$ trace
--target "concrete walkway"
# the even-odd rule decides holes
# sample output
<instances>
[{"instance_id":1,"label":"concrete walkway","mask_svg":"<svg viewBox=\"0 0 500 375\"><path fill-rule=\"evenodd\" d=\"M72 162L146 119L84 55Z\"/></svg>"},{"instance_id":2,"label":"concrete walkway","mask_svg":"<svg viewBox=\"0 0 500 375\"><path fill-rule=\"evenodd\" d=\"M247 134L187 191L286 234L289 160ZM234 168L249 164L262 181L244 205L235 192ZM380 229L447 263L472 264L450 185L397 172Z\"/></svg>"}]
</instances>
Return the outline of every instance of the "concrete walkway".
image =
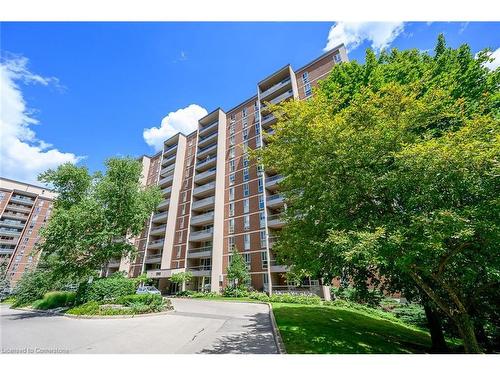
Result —
<instances>
[{"instance_id":1,"label":"concrete walkway","mask_svg":"<svg viewBox=\"0 0 500 375\"><path fill-rule=\"evenodd\" d=\"M7 305L0 305L0 352L6 353L15 350L38 352L49 350L72 353L274 353L278 352L273 335L268 306L261 304L239 303L183 299L172 299L175 311L164 315L118 319L78 319L10 309Z\"/></svg>"}]
</instances>

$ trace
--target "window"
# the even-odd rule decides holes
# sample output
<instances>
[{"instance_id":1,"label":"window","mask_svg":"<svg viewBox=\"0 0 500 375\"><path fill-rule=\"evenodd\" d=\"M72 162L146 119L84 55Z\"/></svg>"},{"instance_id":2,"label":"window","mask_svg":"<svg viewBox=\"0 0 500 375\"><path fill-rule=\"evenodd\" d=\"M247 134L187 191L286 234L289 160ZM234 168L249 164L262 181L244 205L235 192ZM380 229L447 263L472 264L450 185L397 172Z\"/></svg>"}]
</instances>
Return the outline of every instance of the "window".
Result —
<instances>
[{"instance_id":1,"label":"window","mask_svg":"<svg viewBox=\"0 0 500 375\"><path fill-rule=\"evenodd\" d=\"M229 234L233 234L234 232L234 223L235 223L234 219L230 219L228 222L229 226Z\"/></svg>"},{"instance_id":2,"label":"window","mask_svg":"<svg viewBox=\"0 0 500 375\"><path fill-rule=\"evenodd\" d=\"M342 62L341 61L341 58L340 53L338 53L333 56L334 57L334 61L338 63Z\"/></svg>"},{"instance_id":3,"label":"window","mask_svg":"<svg viewBox=\"0 0 500 375\"><path fill-rule=\"evenodd\" d=\"M255 134L258 135L260 134L260 125L261 124L257 123L255 125Z\"/></svg>"},{"instance_id":4,"label":"window","mask_svg":"<svg viewBox=\"0 0 500 375\"><path fill-rule=\"evenodd\" d=\"M234 212L235 208L234 202L230 202L232 203L229 203L229 214L230 218L232 216L234 216Z\"/></svg>"},{"instance_id":5,"label":"window","mask_svg":"<svg viewBox=\"0 0 500 375\"><path fill-rule=\"evenodd\" d=\"M244 230L249 230L250 228L250 216L248 215L246 215L242 218L244 218Z\"/></svg>"},{"instance_id":6,"label":"window","mask_svg":"<svg viewBox=\"0 0 500 375\"><path fill-rule=\"evenodd\" d=\"M229 191L229 199L230 201L234 200L234 194L235 190L234 188L230 188Z\"/></svg>"},{"instance_id":7,"label":"window","mask_svg":"<svg viewBox=\"0 0 500 375\"><path fill-rule=\"evenodd\" d=\"M180 231L179 234L178 239L178 243L182 243L183 233L183 231Z\"/></svg>"},{"instance_id":8,"label":"window","mask_svg":"<svg viewBox=\"0 0 500 375\"><path fill-rule=\"evenodd\" d=\"M233 173L229 175L229 185L234 185L235 181L235 173Z\"/></svg>"},{"instance_id":9,"label":"window","mask_svg":"<svg viewBox=\"0 0 500 375\"><path fill-rule=\"evenodd\" d=\"M249 179L249 170L248 168L244 168L243 171L243 181L248 181Z\"/></svg>"},{"instance_id":10,"label":"window","mask_svg":"<svg viewBox=\"0 0 500 375\"><path fill-rule=\"evenodd\" d=\"M192 161L192 158L189 157L187 160L187 166L190 166Z\"/></svg>"},{"instance_id":11,"label":"window","mask_svg":"<svg viewBox=\"0 0 500 375\"><path fill-rule=\"evenodd\" d=\"M231 114L230 117L230 119L231 121L235 121L235 114Z\"/></svg>"},{"instance_id":12,"label":"window","mask_svg":"<svg viewBox=\"0 0 500 375\"><path fill-rule=\"evenodd\" d=\"M247 115L247 108L243 108L242 113L242 117L246 117Z\"/></svg>"},{"instance_id":13,"label":"window","mask_svg":"<svg viewBox=\"0 0 500 375\"><path fill-rule=\"evenodd\" d=\"M257 173L260 177L263 173L264 169L263 170L263 165L257 165Z\"/></svg>"},{"instance_id":14,"label":"window","mask_svg":"<svg viewBox=\"0 0 500 375\"><path fill-rule=\"evenodd\" d=\"M228 237L228 250L233 251L235 247L235 238L233 237Z\"/></svg>"},{"instance_id":15,"label":"window","mask_svg":"<svg viewBox=\"0 0 500 375\"><path fill-rule=\"evenodd\" d=\"M234 135L235 133L235 126L236 125L232 124L231 123L229 131L230 135Z\"/></svg>"},{"instance_id":16,"label":"window","mask_svg":"<svg viewBox=\"0 0 500 375\"><path fill-rule=\"evenodd\" d=\"M184 183L184 187L187 188L188 186L188 181L189 183L188 179L185 179Z\"/></svg>"},{"instance_id":17,"label":"window","mask_svg":"<svg viewBox=\"0 0 500 375\"><path fill-rule=\"evenodd\" d=\"M243 157L243 167L246 168L249 166L249 159L247 154L246 153Z\"/></svg>"},{"instance_id":18,"label":"window","mask_svg":"<svg viewBox=\"0 0 500 375\"><path fill-rule=\"evenodd\" d=\"M184 215L180 220L179 228L182 229L184 228L185 219Z\"/></svg>"},{"instance_id":19,"label":"window","mask_svg":"<svg viewBox=\"0 0 500 375\"><path fill-rule=\"evenodd\" d=\"M176 258L180 258L181 256L182 246L177 246L176 254Z\"/></svg>"},{"instance_id":20,"label":"window","mask_svg":"<svg viewBox=\"0 0 500 375\"><path fill-rule=\"evenodd\" d=\"M243 132L243 139L244 141L248 140L248 129L244 129Z\"/></svg>"},{"instance_id":21,"label":"window","mask_svg":"<svg viewBox=\"0 0 500 375\"><path fill-rule=\"evenodd\" d=\"M182 210L181 211L183 216L185 214L186 210L186 204L185 204L183 205L182 206Z\"/></svg>"},{"instance_id":22,"label":"window","mask_svg":"<svg viewBox=\"0 0 500 375\"><path fill-rule=\"evenodd\" d=\"M259 217L260 228L265 228L266 225L265 214L264 212L260 212Z\"/></svg>"},{"instance_id":23,"label":"window","mask_svg":"<svg viewBox=\"0 0 500 375\"><path fill-rule=\"evenodd\" d=\"M258 192L261 193L263 192L263 178L259 178L258 181Z\"/></svg>"},{"instance_id":24,"label":"window","mask_svg":"<svg viewBox=\"0 0 500 375\"><path fill-rule=\"evenodd\" d=\"M248 118L246 117L242 119L242 126L243 128L247 128L248 124Z\"/></svg>"},{"instance_id":25,"label":"window","mask_svg":"<svg viewBox=\"0 0 500 375\"><path fill-rule=\"evenodd\" d=\"M251 267L251 254L245 253L244 252L243 257L247 267L247 269L250 269Z\"/></svg>"},{"instance_id":26,"label":"window","mask_svg":"<svg viewBox=\"0 0 500 375\"><path fill-rule=\"evenodd\" d=\"M260 231L260 242L261 248L265 248L266 246L266 232L264 231Z\"/></svg>"},{"instance_id":27,"label":"window","mask_svg":"<svg viewBox=\"0 0 500 375\"><path fill-rule=\"evenodd\" d=\"M244 234L244 249L246 250L250 250L250 234Z\"/></svg>"},{"instance_id":28,"label":"window","mask_svg":"<svg viewBox=\"0 0 500 375\"><path fill-rule=\"evenodd\" d=\"M184 203L185 202L187 201L187 192L186 191L184 192L183 193L182 199Z\"/></svg>"},{"instance_id":29,"label":"window","mask_svg":"<svg viewBox=\"0 0 500 375\"><path fill-rule=\"evenodd\" d=\"M244 213L248 213L249 211L249 198L245 198L243 201L244 205Z\"/></svg>"},{"instance_id":30,"label":"window","mask_svg":"<svg viewBox=\"0 0 500 375\"><path fill-rule=\"evenodd\" d=\"M243 195L244 197L248 197L249 195L249 185L248 183L244 183L243 186Z\"/></svg>"},{"instance_id":31,"label":"window","mask_svg":"<svg viewBox=\"0 0 500 375\"><path fill-rule=\"evenodd\" d=\"M304 94L307 98L308 97L312 95L312 91L311 86L308 82L304 87Z\"/></svg>"},{"instance_id":32,"label":"window","mask_svg":"<svg viewBox=\"0 0 500 375\"><path fill-rule=\"evenodd\" d=\"M254 111L258 112L257 111L259 110L259 106L257 100L254 104Z\"/></svg>"},{"instance_id":33,"label":"window","mask_svg":"<svg viewBox=\"0 0 500 375\"><path fill-rule=\"evenodd\" d=\"M234 172L235 170L235 160L233 159L234 160L230 160L229 167L229 172Z\"/></svg>"},{"instance_id":34,"label":"window","mask_svg":"<svg viewBox=\"0 0 500 375\"><path fill-rule=\"evenodd\" d=\"M261 260L263 270L268 268L268 263L267 252L261 252ZM264 284L267 284L266 280L265 282L264 280ZM267 276L267 274L264 275ZM267 277L266 278L267 280Z\"/></svg>"},{"instance_id":35,"label":"window","mask_svg":"<svg viewBox=\"0 0 500 375\"><path fill-rule=\"evenodd\" d=\"M307 71L305 71L302 75L302 79L304 83L305 84L309 82L309 76Z\"/></svg>"},{"instance_id":36,"label":"window","mask_svg":"<svg viewBox=\"0 0 500 375\"><path fill-rule=\"evenodd\" d=\"M230 140L230 145L233 146L235 145L235 137L233 134L231 137L230 135L229 142Z\"/></svg>"},{"instance_id":37,"label":"window","mask_svg":"<svg viewBox=\"0 0 500 375\"><path fill-rule=\"evenodd\" d=\"M229 158L232 159L235 157L235 148L234 146L230 148L229 151Z\"/></svg>"},{"instance_id":38,"label":"window","mask_svg":"<svg viewBox=\"0 0 500 375\"><path fill-rule=\"evenodd\" d=\"M262 194L260 195L259 196L259 209L264 209L264 198Z\"/></svg>"}]
</instances>

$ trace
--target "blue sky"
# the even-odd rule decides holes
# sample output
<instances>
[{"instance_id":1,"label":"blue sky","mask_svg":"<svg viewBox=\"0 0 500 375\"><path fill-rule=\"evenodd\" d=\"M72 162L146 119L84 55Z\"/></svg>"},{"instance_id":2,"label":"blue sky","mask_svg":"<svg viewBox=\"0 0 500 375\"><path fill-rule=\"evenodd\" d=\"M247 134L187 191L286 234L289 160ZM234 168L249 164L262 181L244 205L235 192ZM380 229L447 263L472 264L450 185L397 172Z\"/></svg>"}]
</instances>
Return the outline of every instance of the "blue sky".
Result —
<instances>
[{"instance_id":1,"label":"blue sky","mask_svg":"<svg viewBox=\"0 0 500 375\"><path fill-rule=\"evenodd\" d=\"M433 49L438 33L443 32L449 45L456 47L462 43L469 43L474 53L487 47L495 51L500 47L500 23L444 23L338 24L336 30L330 30L335 23L92 23L1 23L1 38L2 66L7 68L2 84L11 85L13 98L20 100L24 106L21 110L15 108L7 120L2 119L2 176L33 181L40 170L56 166L62 162L82 160L92 170L101 169L103 160L109 156L152 154L155 149L144 141L143 132L145 128L157 127L168 114L195 104L197 110L181 112L164 121L164 127L189 128L196 119L192 117L216 108L229 109L255 93L256 82L287 63L296 69L323 53L325 46L342 38L349 42L349 58L363 62L364 50L371 46L378 48L387 47ZM40 159L35 166L26 167L24 153Z\"/></svg>"}]
</instances>

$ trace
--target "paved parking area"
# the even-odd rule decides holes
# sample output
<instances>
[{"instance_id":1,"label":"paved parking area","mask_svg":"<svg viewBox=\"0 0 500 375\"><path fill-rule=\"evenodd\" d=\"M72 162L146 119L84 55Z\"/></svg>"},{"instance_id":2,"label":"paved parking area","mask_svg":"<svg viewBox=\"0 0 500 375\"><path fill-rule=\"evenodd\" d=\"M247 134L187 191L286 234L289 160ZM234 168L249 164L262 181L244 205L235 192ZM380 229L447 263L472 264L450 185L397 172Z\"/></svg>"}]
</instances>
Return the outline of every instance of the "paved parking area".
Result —
<instances>
[{"instance_id":1,"label":"paved parking area","mask_svg":"<svg viewBox=\"0 0 500 375\"><path fill-rule=\"evenodd\" d=\"M164 315L144 317L116 319L78 319L10 309L7 305L0 305L0 350L4 353L14 350L30 350L34 352L53 351L73 353L263 353L278 353L273 335L268 306L263 304L239 303L183 299L172 299L175 311Z\"/></svg>"}]
</instances>

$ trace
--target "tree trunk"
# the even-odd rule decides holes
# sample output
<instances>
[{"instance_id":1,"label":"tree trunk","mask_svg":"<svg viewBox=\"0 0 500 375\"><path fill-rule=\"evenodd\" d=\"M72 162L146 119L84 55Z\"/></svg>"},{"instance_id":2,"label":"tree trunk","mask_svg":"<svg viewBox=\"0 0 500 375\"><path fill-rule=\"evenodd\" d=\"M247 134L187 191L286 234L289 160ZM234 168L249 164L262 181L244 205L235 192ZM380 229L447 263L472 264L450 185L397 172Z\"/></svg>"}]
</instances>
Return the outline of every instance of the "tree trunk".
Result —
<instances>
[{"instance_id":1,"label":"tree trunk","mask_svg":"<svg viewBox=\"0 0 500 375\"><path fill-rule=\"evenodd\" d=\"M423 300L423 305L425 312L427 320L432 342L431 352L436 353L448 353L448 348L444 336L442 329L441 320L439 314L436 310L431 307L428 301Z\"/></svg>"},{"instance_id":2,"label":"tree trunk","mask_svg":"<svg viewBox=\"0 0 500 375\"><path fill-rule=\"evenodd\" d=\"M466 353L470 354L477 353L482 353L481 348L478 343L475 334L474 325L467 313L462 313L454 316L453 319L463 339L464 348Z\"/></svg>"}]
</instances>

